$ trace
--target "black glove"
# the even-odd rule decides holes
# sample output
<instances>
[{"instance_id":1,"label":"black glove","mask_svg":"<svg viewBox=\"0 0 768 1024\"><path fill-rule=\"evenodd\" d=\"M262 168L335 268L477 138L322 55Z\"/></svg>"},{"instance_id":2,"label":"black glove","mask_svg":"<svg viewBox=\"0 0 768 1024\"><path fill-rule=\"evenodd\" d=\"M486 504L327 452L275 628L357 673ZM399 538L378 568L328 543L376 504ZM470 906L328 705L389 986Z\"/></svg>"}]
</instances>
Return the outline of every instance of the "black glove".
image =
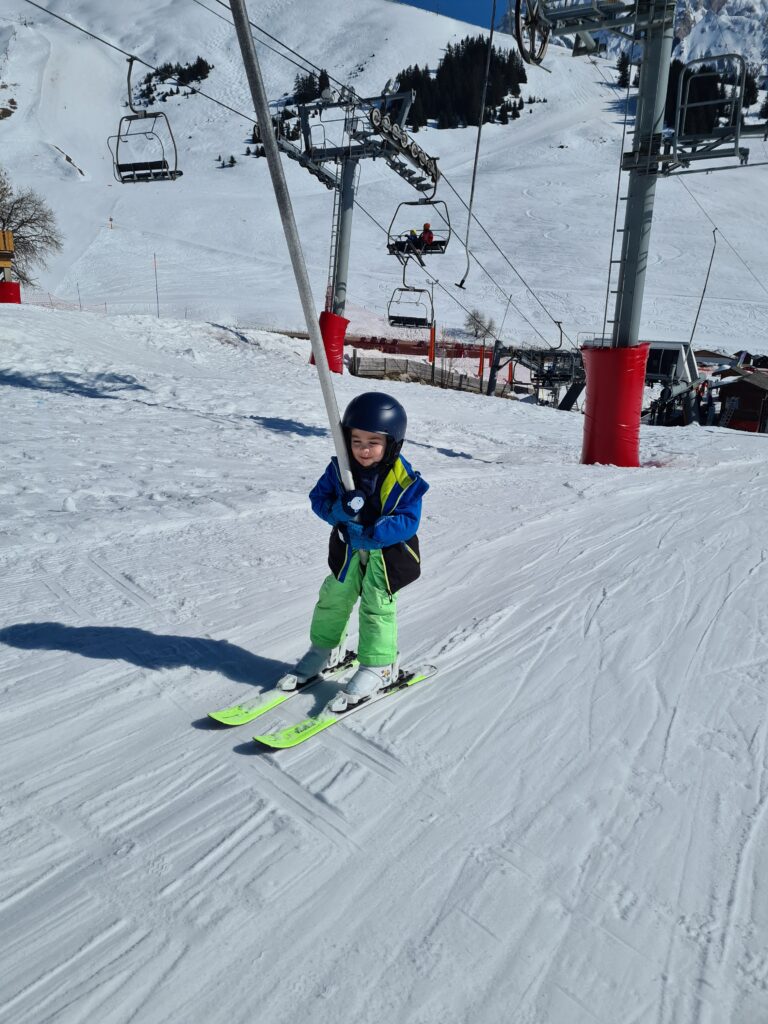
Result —
<instances>
[{"instance_id":1,"label":"black glove","mask_svg":"<svg viewBox=\"0 0 768 1024\"><path fill-rule=\"evenodd\" d=\"M331 515L336 523L344 523L353 521L362 509L365 503L365 495L363 491L356 489L346 493L335 501L331 510Z\"/></svg>"}]
</instances>

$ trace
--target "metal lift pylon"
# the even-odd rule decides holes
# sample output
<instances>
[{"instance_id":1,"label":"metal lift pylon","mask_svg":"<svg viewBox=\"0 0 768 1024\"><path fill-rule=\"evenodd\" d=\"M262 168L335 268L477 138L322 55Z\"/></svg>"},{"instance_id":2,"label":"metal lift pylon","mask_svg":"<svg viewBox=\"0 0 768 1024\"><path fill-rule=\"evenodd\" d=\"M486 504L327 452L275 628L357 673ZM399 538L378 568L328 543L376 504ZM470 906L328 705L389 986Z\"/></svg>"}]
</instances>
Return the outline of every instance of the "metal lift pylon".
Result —
<instances>
[{"instance_id":1,"label":"metal lift pylon","mask_svg":"<svg viewBox=\"0 0 768 1024\"><path fill-rule=\"evenodd\" d=\"M618 269L615 309L610 339L600 339L600 344L583 352L588 378L588 391L582 462L639 466L639 430L646 351L639 341L639 328L648 257L656 182L661 169L662 131L673 39L675 0L637 0L631 3L597 0L591 3L569 3L564 0L516 0L515 27L523 58L530 63L541 63L550 37L570 36L575 39L573 55L595 51L595 32L612 31L644 47L637 102L637 111L631 153L623 155L622 167L629 175L620 257L611 261L611 270Z\"/></svg>"}]
</instances>

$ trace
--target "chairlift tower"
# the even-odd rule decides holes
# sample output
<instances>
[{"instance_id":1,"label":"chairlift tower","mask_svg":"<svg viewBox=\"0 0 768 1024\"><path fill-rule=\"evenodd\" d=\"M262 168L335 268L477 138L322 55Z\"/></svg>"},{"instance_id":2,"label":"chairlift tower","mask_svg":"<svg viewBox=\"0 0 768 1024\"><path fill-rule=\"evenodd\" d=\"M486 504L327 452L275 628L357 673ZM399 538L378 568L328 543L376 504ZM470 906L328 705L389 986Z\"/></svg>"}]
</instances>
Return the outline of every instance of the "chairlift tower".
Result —
<instances>
[{"instance_id":1,"label":"chairlift tower","mask_svg":"<svg viewBox=\"0 0 768 1024\"><path fill-rule=\"evenodd\" d=\"M283 137L280 121L275 127L279 149L307 169L330 189L335 189L326 310L343 317L346 302L352 222L359 167L362 160L380 158L423 196L434 195L439 177L437 159L424 152L403 126L415 96L414 90L363 98L344 87L337 99L329 97L298 106L301 146Z\"/></svg>"},{"instance_id":2,"label":"chairlift tower","mask_svg":"<svg viewBox=\"0 0 768 1024\"><path fill-rule=\"evenodd\" d=\"M622 168L630 171L620 257L611 264L619 269L610 345L619 348L636 346L639 342L639 325L648 255L655 189L660 167L663 120L673 39L675 0L637 0L631 3L612 0L596 0L592 3L574 3L567 0L516 0L515 29L522 57L530 63L541 64L550 37L574 36L574 56L597 51L596 32L609 31L644 46L637 101L635 128L631 152L624 155Z\"/></svg>"},{"instance_id":3,"label":"chairlift tower","mask_svg":"<svg viewBox=\"0 0 768 1024\"><path fill-rule=\"evenodd\" d=\"M744 162L744 153L738 142L740 133L756 133L742 126L741 105L744 84L736 85L726 112L728 125L716 124L710 132L692 133L689 115L697 105L690 92L690 76L682 75L678 95L677 123L671 143L664 133L664 115L674 31L675 0L539 0L515 0L515 32L521 55L527 63L541 64L551 37L573 37L573 56L596 52L595 33L612 32L643 49L632 150L623 153L621 168L628 173L625 213L619 258L611 258L608 287L616 297L610 336L598 339L584 352L590 383L582 461L638 466L640 404L647 347L640 344L639 332L657 179L694 160L736 155ZM618 270L615 288L610 287Z\"/></svg>"}]
</instances>

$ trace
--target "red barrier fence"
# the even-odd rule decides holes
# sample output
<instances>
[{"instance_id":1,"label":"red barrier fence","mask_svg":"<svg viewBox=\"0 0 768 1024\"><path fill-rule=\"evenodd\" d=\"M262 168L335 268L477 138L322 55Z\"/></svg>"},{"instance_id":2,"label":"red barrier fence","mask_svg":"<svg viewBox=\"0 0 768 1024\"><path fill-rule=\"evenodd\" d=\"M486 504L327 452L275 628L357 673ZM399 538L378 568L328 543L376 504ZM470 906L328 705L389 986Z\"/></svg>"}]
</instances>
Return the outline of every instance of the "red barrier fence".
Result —
<instances>
[{"instance_id":1,"label":"red barrier fence","mask_svg":"<svg viewBox=\"0 0 768 1024\"><path fill-rule=\"evenodd\" d=\"M412 341L373 336L365 336L355 337L346 338L345 345L362 349L373 349L387 353L403 355L429 355L429 341ZM478 358L480 351L480 347L453 343L442 345L437 341L435 346L437 359L443 356L447 358Z\"/></svg>"}]
</instances>

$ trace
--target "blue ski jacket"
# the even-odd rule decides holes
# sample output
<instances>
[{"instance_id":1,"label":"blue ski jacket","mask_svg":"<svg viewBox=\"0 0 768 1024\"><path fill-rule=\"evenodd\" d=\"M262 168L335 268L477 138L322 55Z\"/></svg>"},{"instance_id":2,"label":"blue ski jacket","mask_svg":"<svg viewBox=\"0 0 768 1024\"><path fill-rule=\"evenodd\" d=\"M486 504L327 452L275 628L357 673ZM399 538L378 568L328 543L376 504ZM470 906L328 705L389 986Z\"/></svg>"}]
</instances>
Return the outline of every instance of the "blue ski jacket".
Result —
<instances>
[{"instance_id":1,"label":"blue ski jacket","mask_svg":"<svg viewBox=\"0 0 768 1024\"><path fill-rule=\"evenodd\" d=\"M400 454L392 466L384 472L374 498L379 515L372 524L365 527L365 532L383 552L391 594L420 575L420 558L417 532L420 522L422 497L429 488L428 484ZM329 565L336 578L343 581L353 554L343 524L337 525L332 518L332 509L335 501L345 493L337 460L334 456L309 496L312 508L316 515L334 527L331 536L329 552Z\"/></svg>"}]
</instances>

